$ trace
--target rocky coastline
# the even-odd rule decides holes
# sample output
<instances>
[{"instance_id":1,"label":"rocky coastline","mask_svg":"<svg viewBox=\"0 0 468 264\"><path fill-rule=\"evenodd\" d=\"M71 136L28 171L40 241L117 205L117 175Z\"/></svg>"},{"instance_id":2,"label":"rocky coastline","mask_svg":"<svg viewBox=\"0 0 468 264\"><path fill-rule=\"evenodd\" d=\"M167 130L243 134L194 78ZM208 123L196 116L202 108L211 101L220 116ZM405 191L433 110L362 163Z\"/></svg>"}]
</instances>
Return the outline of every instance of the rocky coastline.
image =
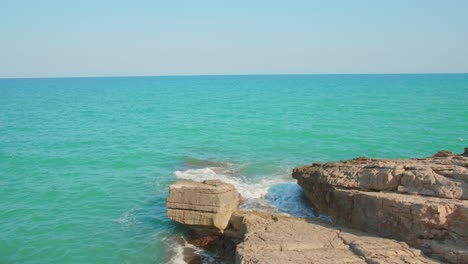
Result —
<instances>
[{"instance_id":1,"label":"rocky coastline","mask_svg":"<svg viewBox=\"0 0 468 264\"><path fill-rule=\"evenodd\" d=\"M319 212L333 218L334 224L315 218L296 218L273 213L238 210L240 197L234 186L218 180L209 180L201 182L179 181L171 185L167 202L167 214L170 219L190 227L192 232L189 242L206 249L220 252L224 263L468 263L468 147L460 156L447 151L441 151L428 158L406 159L384 159L356 158L352 160L328 163L318 163L293 169L292 176L302 188L307 198ZM189 264L197 262L188 260Z\"/></svg>"}]
</instances>

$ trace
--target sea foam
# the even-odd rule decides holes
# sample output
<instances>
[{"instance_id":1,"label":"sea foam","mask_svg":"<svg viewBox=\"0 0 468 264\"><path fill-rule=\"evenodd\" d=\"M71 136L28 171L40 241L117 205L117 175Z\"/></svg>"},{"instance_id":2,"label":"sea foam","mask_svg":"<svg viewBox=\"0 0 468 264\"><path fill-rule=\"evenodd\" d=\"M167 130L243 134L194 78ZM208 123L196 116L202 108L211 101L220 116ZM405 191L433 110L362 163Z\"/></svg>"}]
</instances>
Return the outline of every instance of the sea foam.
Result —
<instances>
[{"instance_id":1,"label":"sea foam","mask_svg":"<svg viewBox=\"0 0 468 264\"><path fill-rule=\"evenodd\" d=\"M211 162L207 164L216 164L216 166L199 168L189 168L185 170L178 170L173 173L177 180L185 180L202 181L210 179L217 179L225 182L234 185L240 194L241 198L240 210L252 210L274 212L297 217L320 217L306 200L302 189L293 181L288 179L289 175L280 174L271 175L269 179L262 178L258 179L248 177L239 172L238 167L228 163L219 163ZM201 256L209 262L209 253L197 248L183 240L172 241L173 254L170 263L184 263L184 253L188 250L193 251L193 253Z\"/></svg>"},{"instance_id":2,"label":"sea foam","mask_svg":"<svg viewBox=\"0 0 468 264\"><path fill-rule=\"evenodd\" d=\"M168 237L163 240L169 250L169 254L171 257L167 263L174 264L185 264L187 263L185 259L187 255L198 256L203 260L203 263L214 263L215 261L213 257L210 253L187 242L185 238L181 234L174 237Z\"/></svg>"},{"instance_id":3,"label":"sea foam","mask_svg":"<svg viewBox=\"0 0 468 264\"><path fill-rule=\"evenodd\" d=\"M174 172L175 177L180 180L185 180L202 181L210 179L217 179L225 182L234 185L240 194L241 198L240 208L244 210L257 210L284 213L292 216L301 217L315 217L315 213L306 202L303 196L303 193L299 186L293 181L286 179L285 175L277 175L273 176L269 179L250 180L245 176L236 171L230 166L224 167L209 167L183 170Z\"/></svg>"},{"instance_id":4,"label":"sea foam","mask_svg":"<svg viewBox=\"0 0 468 264\"><path fill-rule=\"evenodd\" d=\"M233 175L232 171L222 168L217 167L213 168L190 169L183 171L175 171L174 174L177 179L181 179L198 181L202 181L210 179L217 179L233 185L234 185L240 194L243 199L256 199L263 198L267 193L270 186L276 183L282 182L278 180L267 180L263 179L258 182L248 182L243 175Z\"/></svg>"}]
</instances>

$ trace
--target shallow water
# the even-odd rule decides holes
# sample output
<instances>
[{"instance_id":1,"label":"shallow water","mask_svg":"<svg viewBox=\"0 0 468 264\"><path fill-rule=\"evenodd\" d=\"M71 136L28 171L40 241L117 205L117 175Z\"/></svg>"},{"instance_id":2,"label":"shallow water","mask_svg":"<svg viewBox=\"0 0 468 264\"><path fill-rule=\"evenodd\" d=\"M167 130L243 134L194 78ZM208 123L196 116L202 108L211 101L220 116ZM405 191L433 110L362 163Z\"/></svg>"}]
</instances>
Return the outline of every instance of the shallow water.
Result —
<instances>
[{"instance_id":1,"label":"shallow water","mask_svg":"<svg viewBox=\"0 0 468 264\"><path fill-rule=\"evenodd\" d=\"M393 158L427 156L441 149L462 152L468 138L468 75L300 75L296 76L230 76L39 79L0 79L0 248L0 263L159 263L181 261L175 257L180 244L175 237L185 229L166 219L164 205L168 186L178 178L218 178L234 183L243 196L243 207L276 210L295 215L315 215L313 211L304 206L302 194L289 176L293 167L314 162L333 161L361 156Z\"/></svg>"}]
</instances>

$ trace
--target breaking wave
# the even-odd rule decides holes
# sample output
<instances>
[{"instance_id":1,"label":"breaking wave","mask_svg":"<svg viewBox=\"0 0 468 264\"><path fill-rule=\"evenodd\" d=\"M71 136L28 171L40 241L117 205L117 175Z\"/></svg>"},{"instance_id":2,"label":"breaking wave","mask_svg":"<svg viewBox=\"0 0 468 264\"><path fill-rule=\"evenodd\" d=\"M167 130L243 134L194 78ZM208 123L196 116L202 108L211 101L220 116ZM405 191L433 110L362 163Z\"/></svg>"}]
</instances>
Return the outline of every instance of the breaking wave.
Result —
<instances>
[{"instance_id":1,"label":"breaking wave","mask_svg":"<svg viewBox=\"0 0 468 264\"><path fill-rule=\"evenodd\" d=\"M268 179L263 178L259 179L251 178L247 177L241 173L236 167L231 164L224 164L224 166L197 168L192 168L173 172L175 177L180 180L185 180L202 181L210 179L217 179L235 186L241 196L241 201L240 208L244 210L258 210L283 213L289 215L299 217L313 217L317 215L306 201L302 190L295 182L289 179L289 175L285 174L274 175Z\"/></svg>"},{"instance_id":2,"label":"breaking wave","mask_svg":"<svg viewBox=\"0 0 468 264\"><path fill-rule=\"evenodd\" d=\"M329 220L325 217L317 214L316 212L306 200L302 190L290 177L289 170L273 175L266 179L262 178L248 177L242 174L239 169L241 166L234 166L233 164L207 161L186 162L188 168L184 170L178 170L173 173L177 180L185 180L202 181L212 179L217 179L225 182L234 185L240 194L241 198L240 210L254 210L280 213L296 217L318 217ZM185 239L179 238L171 242L173 250L170 263L186 263L184 259L191 254L195 254L204 259L203 263L211 263L209 253L190 244ZM199 165L208 165L203 168Z\"/></svg>"},{"instance_id":3,"label":"breaking wave","mask_svg":"<svg viewBox=\"0 0 468 264\"><path fill-rule=\"evenodd\" d=\"M185 238L181 235L177 235L177 236L163 239L169 251L169 254L171 257L167 263L174 264L185 264L188 262L185 260L189 260L189 262L198 262L193 260L197 259L203 263L215 263L215 259L210 253L191 244L187 242Z\"/></svg>"}]
</instances>

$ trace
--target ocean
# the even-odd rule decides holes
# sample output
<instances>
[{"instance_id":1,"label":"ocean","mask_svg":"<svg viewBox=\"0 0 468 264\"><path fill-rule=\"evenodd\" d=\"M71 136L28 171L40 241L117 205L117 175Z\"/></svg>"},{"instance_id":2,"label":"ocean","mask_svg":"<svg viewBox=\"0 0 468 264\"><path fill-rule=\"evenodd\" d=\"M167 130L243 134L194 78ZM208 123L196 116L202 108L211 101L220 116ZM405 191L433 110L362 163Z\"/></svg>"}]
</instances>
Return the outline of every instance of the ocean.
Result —
<instances>
[{"instance_id":1,"label":"ocean","mask_svg":"<svg viewBox=\"0 0 468 264\"><path fill-rule=\"evenodd\" d=\"M143 77L20 79L0 79L0 263L182 263L183 250L193 250L208 262L212 256L185 244L182 235L187 229L170 221L165 214L165 201L169 185L178 179L198 180L216 178L235 184L242 196L244 209L272 210L296 216L319 216L306 204L302 193L290 176L292 168L310 163L350 159L359 156L390 158L426 157L443 148L460 154L468 144L468 74L423 74L419 75L284 75Z\"/></svg>"}]
</instances>

